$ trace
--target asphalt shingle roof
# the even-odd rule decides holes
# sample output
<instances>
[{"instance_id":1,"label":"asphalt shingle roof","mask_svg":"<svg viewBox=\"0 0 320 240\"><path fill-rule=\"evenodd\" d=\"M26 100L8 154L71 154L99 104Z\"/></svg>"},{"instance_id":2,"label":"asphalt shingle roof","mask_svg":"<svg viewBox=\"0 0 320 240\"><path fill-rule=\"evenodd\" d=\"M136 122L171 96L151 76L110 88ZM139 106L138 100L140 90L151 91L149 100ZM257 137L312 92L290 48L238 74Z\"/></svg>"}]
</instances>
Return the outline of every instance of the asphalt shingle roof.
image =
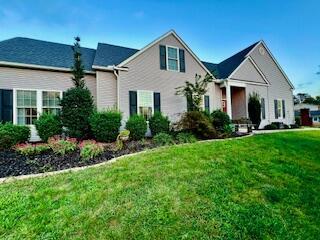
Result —
<instances>
[{"instance_id":1,"label":"asphalt shingle roof","mask_svg":"<svg viewBox=\"0 0 320 240\"><path fill-rule=\"evenodd\" d=\"M219 79L223 79L228 78L233 71L242 63L245 58L245 56L259 43L257 42L228 58L218 64L216 64L208 62L203 62L204 65L212 72L215 77Z\"/></svg>"},{"instance_id":2,"label":"asphalt shingle roof","mask_svg":"<svg viewBox=\"0 0 320 240\"><path fill-rule=\"evenodd\" d=\"M31 64L45 66L55 67L70 68L73 64L73 53L71 45L50 42L32 39L28 38L18 37L6 40L0 42L0 61L17 62L15 63ZM95 49L86 48L82 47L81 50L82 54L82 58L85 70L92 70L92 65L96 51Z\"/></svg>"},{"instance_id":3,"label":"asphalt shingle roof","mask_svg":"<svg viewBox=\"0 0 320 240\"><path fill-rule=\"evenodd\" d=\"M117 46L109 44L102 43L98 43L98 45L96 55L94 59L93 65L102 66L117 65L139 51L140 50L125 47Z\"/></svg>"}]
</instances>

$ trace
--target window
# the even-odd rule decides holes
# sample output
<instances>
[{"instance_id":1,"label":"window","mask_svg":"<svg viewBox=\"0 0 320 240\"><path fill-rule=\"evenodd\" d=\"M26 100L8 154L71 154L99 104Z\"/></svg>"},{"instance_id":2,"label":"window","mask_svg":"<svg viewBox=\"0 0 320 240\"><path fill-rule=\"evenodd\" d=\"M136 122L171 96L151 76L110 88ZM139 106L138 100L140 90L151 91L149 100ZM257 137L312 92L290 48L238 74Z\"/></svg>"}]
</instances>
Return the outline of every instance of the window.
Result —
<instances>
[{"instance_id":1,"label":"window","mask_svg":"<svg viewBox=\"0 0 320 240\"><path fill-rule=\"evenodd\" d=\"M18 90L17 91L17 123L20 125L27 125L34 124L34 122L37 118L37 93L36 91Z\"/></svg>"},{"instance_id":2,"label":"window","mask_svg":"<svg viewBox=\"0 0 320 240\"><path fill-rule=\"evenodd\" d=\"M144 118L148 121L151 117L154 111L153 94L153 92L151 91L145 91L139 90L141 91L137 91L138 114L144 116Z\"/></svg>"},{"instance_id":3,"label":"window","mask_svg":"<svg viewBox=\"0 0 320 240\"><path fill-rule=\"evenodd\" d=\"M278 118L282 118L283 116L283 110L282 101L283 100L279 99L277 101L277 114Z\"/></svg>"},{"instance_id":4,"label":"window","mask_svg":"<svg viewBox=\"0 0 320 240\"><path fill-rule=\"evenodd\" d=\"M168 70L179 71L179 63L178 48L172 47L167 46L167 66Z\"/></svg>"},{"instance_id":5,"label":"window","mask_svg":"<svg viewBox=\"0 0 320 240\"><path fill-rule=\"evenodd\" d=\"M56 115L60 114L60 110L61 108L59 104L60 104L60 92L48 91L43 91L42 94L42 108L44 113L52 113Z\"/></svg>"},{"instance_id":6,"label":"window","mask_svg":"<svg viewBox=\"0 0 320 240\"><path fill-rule=\"evenodd\" d=\"M266 118L265 107L265 99L263 98L261 98L261 118L264 119Z\"/></svg>"}]
</instances>

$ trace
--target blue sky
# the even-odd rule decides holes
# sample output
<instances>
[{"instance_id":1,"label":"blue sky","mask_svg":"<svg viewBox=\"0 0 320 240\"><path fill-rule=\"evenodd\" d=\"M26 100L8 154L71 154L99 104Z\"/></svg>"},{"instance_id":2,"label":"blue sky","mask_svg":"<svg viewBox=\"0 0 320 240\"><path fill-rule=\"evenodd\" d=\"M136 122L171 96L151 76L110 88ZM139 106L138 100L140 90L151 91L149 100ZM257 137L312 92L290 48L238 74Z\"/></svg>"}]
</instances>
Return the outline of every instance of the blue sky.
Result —
<instances>
[{"instance_id":1,"label":"blue sky","mask_svg":"<svg viewBox=\"0 0 320 240\"><path fill-rule=\"evenodd\" d=\"M170 29L174 29L196 53L200 59L213 62L219 62L256 41L263 39L266 43L296 88L296 92L307 92L313 95L320 95L320 75L315 74L320 70L320 1L270 0L234 1L228 0L194 1L182 0L170 1L136 1L93 1L66 1L58 0L52 1L0 0L0 40L21 36L58 42L72 44L74 35L80 35L82 39L82 46L95 48L98 42L102 42L136 48L141 48Z\"/></svg>"}]
</instances>

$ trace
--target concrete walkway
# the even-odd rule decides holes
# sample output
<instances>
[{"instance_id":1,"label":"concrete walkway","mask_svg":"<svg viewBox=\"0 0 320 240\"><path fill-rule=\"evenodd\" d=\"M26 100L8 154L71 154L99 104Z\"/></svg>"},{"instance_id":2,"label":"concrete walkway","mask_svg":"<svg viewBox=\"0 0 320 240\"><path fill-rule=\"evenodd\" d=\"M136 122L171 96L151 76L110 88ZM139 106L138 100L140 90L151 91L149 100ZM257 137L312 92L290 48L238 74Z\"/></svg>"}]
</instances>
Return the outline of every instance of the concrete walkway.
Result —
<instances>
[{"instance_id":1,"label":"concrete walkway","mask_svg":"<svg viewBox=\"0 0 320 240\"><path fill-rule=\"evenodd\" d=\"M288 132L305 131L320 131L320 128L316 128L306 127L305 128L293 129L285 129L269 130L253 130L253 134L266 134L271 133L284 132Z\"/></svg>"}]
</instances>

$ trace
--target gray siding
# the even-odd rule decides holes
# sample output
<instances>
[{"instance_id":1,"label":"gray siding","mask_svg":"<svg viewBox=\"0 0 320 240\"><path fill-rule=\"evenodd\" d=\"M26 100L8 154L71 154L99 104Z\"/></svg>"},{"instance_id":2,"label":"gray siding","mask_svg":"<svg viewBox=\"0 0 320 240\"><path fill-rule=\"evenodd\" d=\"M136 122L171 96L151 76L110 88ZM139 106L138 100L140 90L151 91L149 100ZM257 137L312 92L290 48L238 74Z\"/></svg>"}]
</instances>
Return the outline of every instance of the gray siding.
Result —
<instances>
[{"instance_id":1,"label":"gray siding","mask_svg":"<svg viewBox=\"0 0 320 240\"><path fill-rule=\"evenodd\" d=\"M117 107L117 83L116 76L111 72L107 72L97 71L96 76L97 74L97 110L101 110L109 108L113 108Z\"/></svg>"},{"instance_id":2,"label":"gray siding","mask_svg":"<svg viewBox=\"0 0 320 240\"><path fill-rule=\"evenodd\" d=\"M240 67L231 77L231 79L242 80L253 82L263 83L266 84L266 83L262 76L261 75L249 59L247 58Z\"/></svg>"},{"instance_id":3,"label":"gray siding","mask_svg":"<svg viewBox=\"0 0 320 240\"><path fill-rule=\"evenodd\" d=\"M274 61L267 51L266 48L264 55L260 54L259 47L264 48L263 44L259 44L250 55L271 84L268 89L269 101L268 100L269 110L270 122L281 121L287 124L291 124L294 122L293 99L293 93L291 87ZM274 108L274 99L284 99L286 104L285 109L286 107L286 116L284 120L275 119Z\"/></svg>"},{"instance_id":4,"label":"gray siding","mask_svg":"<svg viewBox=\"0 0 320 240\"><path fill-rule=\"evenodd\" d=\"M70 73L59 72L39 70L25 69L12 68L6 67L0 67L0 88L12 89L15 88L32 89L47 90L51 90L64 91L73 86ZM96 82L95 75L85 75L86 85L91 92L96 102Z\"/></svg>"},{"instance_id":5,"label":"gray siding","mask_svg":"<svg viewBox=\"0 0 320 240\"><path fill-rule=\"evenodd\" d=\"M147 90L159 92L161 93L161 111L174 121L178 118L180 113L186 111L187 106L186 99L183 97L175 95L175 88L184 85L184 81L194 81L195 73L205 76L206 72L201 66L173 35L169 35L157 44L151 47L139 56L131 61L125 66L129 68L129 71L125 72L123 71L119 73L120 99L120 110L123 112L124 120L128 119L129 113L129 90ZM185 56L186 72L184 73L164 70L160 70L159 44L164 45L169 45L178 47L185 50ZM207 94L210 96L210 108L212 109L214 105L214 84L211 83Z\"/></svg>"}]
</instances>

